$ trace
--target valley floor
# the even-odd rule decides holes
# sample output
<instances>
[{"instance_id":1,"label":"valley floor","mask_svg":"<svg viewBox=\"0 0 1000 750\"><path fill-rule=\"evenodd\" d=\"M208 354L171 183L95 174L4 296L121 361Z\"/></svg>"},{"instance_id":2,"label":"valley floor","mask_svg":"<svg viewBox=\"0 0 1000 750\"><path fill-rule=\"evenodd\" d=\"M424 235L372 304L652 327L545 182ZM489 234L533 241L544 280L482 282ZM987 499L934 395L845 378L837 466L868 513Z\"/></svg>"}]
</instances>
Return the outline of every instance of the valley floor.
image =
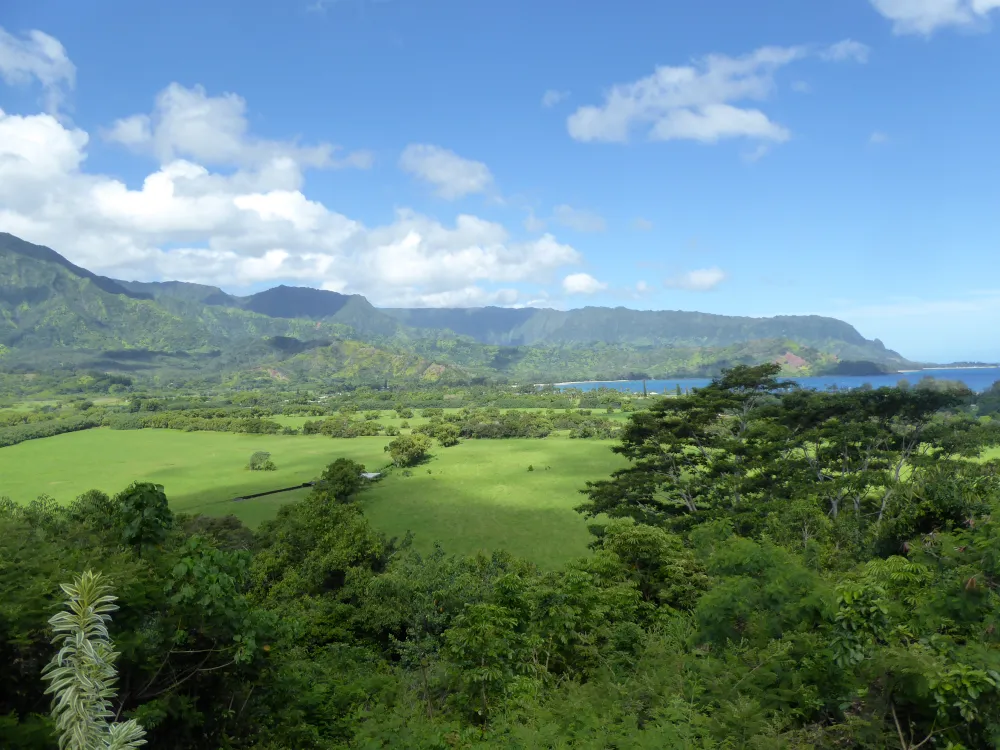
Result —
<instances>
[{"instance_id":1,"label":"valley floor","mask_svg":"<svg viewBox=\"0 0 1000 750\"><path fill-rule=\"evenodd\" d=\"M467 553L504 549L549 568L587 553L588 534L585 520L572 509L584 498L578 493L588 479L603 479L626 462L610 451L611 441L573 440L558 434L546 439L468 440L449 448L434 447L430 461L407 472L395 471L362 495L366 515L376 527L393 537L414 531L416 548L428 552L438 540L448 552ZM279 505L302 498L309 490L298 490L234 503L232 498L313 481L327 464L340 457L354 459L375 472L387 464L386 436L335 440L324 436L249 435L152 429L123 431L101 428L30 441L0 449L0 494L24 504L44 493L65 504L89 488L114 493L136 480L162 484L175 512L235 515L252 527L275 515ZM249 472L245 467L252 451L269 450L278 469L270 472Z\"/></svg>"}]
</instances>

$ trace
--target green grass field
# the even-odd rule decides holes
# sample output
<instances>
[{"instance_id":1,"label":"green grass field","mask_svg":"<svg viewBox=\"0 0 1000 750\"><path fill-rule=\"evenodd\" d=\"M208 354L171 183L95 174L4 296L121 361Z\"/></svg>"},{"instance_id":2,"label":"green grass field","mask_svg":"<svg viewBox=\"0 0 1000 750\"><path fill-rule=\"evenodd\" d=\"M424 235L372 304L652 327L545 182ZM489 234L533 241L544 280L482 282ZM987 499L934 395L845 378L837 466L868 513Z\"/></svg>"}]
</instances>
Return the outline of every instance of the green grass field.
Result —
<instances>
[{"instance_id":1,"label":"green grass field","mask_svg":"<svg viewBox=\"0 0 1000 750\"><path fill-rule=\"evenodd\" d=\"M584 519L572 509L585 499L579 492L588 479L607 478L612 471L625 465L625 460L610 451L611 441L571 440L565 437L553 437L543 440L469 440L448 449L437 448L432 460L411 470L410 477L396 471L364 494L365 513L375 526L394 536L413 530L417 549L428 551L438 539L448 551L468 554L502 548L545 567L554 567L575 556L586 554L586 546L591 539Z\"/></svg>"},{"instance_id":2,"label":"green grass field","mask_svg":"<svg viewBox=\"0 0 1000 750\"><path fill-rule=\"evenodd\" d=\"M572 509L584 499L578 492L588 479L605 478L625 461L610 451L611 441L573 440L559 435L542 440L470 440L449 448L434 447L432 459L406 476L397 470L362 495L366 514L375 526L392 537L414 531L416 548L429 551L437 540L450 552L469 553L503 548L548 568L585 553L589 537L584 519ZM355 459L373 471L385 465L387 437L332 439L321 436L265 436L167 430L120 431L96 429L27 442L0 449L0 493L25 504L43 493L67 503L86 490L97 488L113 494L137 479L163 484L174 511L221 515L233 513L252 527L273 516L281 505L304 497L306 489L234 503L234 497L298 484L316 478L326 464L339 457ZM279 470L271 472L249 472L244 468L252 451L269 450Z\"/></svg>"},{"instance_id":3,"label":"green grass field","mask_svg":"<svg viewBox=\"0 0 1000 750\"><path fill-rule=\"evenodd\" d=\"M286 493L250 501L232 502L232 498L298 484L316 478L327 464L339 457L351 458L376 469L387 462L384 436L337 441L321 436L242 435L216 432L187 432L172 430L146 430L120 431L101 428L35 440L0 449L0 494L25 503L44 493L61 502L68 502L84 491L95 488L111 493L121 490L134 480L162 483L174 510L218 515L234 513L252 526L275 514L277 505L301 497L302 493ZM250 472L245 468L252 451L269 450L279 470L269 472Z\"/></svg>"}]
</instances>

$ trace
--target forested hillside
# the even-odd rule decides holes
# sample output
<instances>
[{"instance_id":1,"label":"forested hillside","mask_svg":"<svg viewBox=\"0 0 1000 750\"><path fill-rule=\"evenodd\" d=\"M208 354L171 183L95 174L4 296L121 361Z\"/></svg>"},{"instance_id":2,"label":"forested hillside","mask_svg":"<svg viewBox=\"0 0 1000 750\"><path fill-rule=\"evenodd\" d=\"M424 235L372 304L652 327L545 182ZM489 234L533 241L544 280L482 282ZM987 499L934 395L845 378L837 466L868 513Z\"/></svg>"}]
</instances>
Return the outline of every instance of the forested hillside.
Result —
<instances>
[{"instance_id":1,"label":"forested hillside","mask_svg":"<svg viewBox=\"0 0 1000 750\"><path fill-rule=\"evenodd\" d=\"M279 379L302 378L316 382L441 378L524 382L713 375L732 365L780 362L787 374L819 374L858 360L868 371L893 370L911 363L841 321L816 317L753 319L683 312L655 312L593 307L569 311L488 308L464 310L378 310L363 297L305 288L280 286L241 298L211 286L181 282L115 281L77 267L52 250L0 233L0 353L7 368L78 368L163 375L174 380L257 372Z\"/></svg>"},{"instance_id":2,"label":"forested hillside","mask_svg":"<svg viewBox=\"0 0 1000 750\"><path fill-rule=\"evenodd\" d=\"M384 310L408 325L420 328L451 330L485 343L503 345L591 345L597 343L660 347L725 347L757 340L787 340L847 359L866 359L878 361L903 360L897 353L885 349L881 342L867 340L848 324L835 319L816 316L783 316L771 318L748 318L679 311L640 311L623 308L588 307L566 311L546 309L511 309L494 307L465 309L390 309Z\"/></svg>"}]
</instances>

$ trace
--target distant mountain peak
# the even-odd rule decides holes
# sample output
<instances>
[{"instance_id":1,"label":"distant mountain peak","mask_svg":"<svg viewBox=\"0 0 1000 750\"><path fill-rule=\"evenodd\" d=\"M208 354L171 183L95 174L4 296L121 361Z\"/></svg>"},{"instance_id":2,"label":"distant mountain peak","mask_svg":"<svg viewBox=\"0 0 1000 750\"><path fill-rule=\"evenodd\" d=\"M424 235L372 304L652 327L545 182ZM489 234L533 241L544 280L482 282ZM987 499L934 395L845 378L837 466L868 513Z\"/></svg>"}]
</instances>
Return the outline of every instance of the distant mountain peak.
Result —
<instances>
[{"instance_id":1,"label":"distant mountain peak","mask_svg":"<svg viewBox=\"0 0 1000 750\"><path fill-rule=\"evenodd\" d=\"M278 286L262 291L245 298L244 307L252 311L278 318L299 318L320 319L335 316L351 299L351 295L346 295L335 292L307 287L295 287L282 284Z\"/></svg>"}]
</instances>

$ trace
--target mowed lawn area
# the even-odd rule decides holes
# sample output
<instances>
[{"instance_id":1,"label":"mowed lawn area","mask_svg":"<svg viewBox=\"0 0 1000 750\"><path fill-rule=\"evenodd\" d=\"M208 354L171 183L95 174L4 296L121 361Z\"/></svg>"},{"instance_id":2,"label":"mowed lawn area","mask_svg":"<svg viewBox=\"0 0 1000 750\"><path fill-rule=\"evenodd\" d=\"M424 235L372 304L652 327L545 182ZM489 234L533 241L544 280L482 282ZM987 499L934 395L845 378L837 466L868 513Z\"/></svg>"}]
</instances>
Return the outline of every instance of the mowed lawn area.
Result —
<instances>
[{"instance_id":1,"label":"mowed lawn area","mask_svg":"<svg viewBox=\"0 0 1000 750\"><path fill-rule=\"evenodd\" d=\"M395 471L362 495L365 512L375 527L394 537L413 530L415 547L428 552L437 540L448 552L467 553L504 549L549 568L587 553L588 534L585 520L572 509L585 499L579 492L587 480L606 478L626 461L611 452L612 441L574 440L556 434L544 440L469 440L449 448L434 447L429 462L405 472ZM306 489L235 503L231 498L314 480L328 463L340 457L355 459L375 471L387 463L387 436L336 440L322 436L245 435L152 429L119 431L102 428L25 442L0 449L0 494L23 504L44 493L66 503L90 488L115 493L136 479L163 484L173 510L218 515L235 514L252 527L275 515L279 505L305 497ZM269 451L279 470L271 472L248 472L245 464L256 449Z\"/></svg>"}]
</instances>

